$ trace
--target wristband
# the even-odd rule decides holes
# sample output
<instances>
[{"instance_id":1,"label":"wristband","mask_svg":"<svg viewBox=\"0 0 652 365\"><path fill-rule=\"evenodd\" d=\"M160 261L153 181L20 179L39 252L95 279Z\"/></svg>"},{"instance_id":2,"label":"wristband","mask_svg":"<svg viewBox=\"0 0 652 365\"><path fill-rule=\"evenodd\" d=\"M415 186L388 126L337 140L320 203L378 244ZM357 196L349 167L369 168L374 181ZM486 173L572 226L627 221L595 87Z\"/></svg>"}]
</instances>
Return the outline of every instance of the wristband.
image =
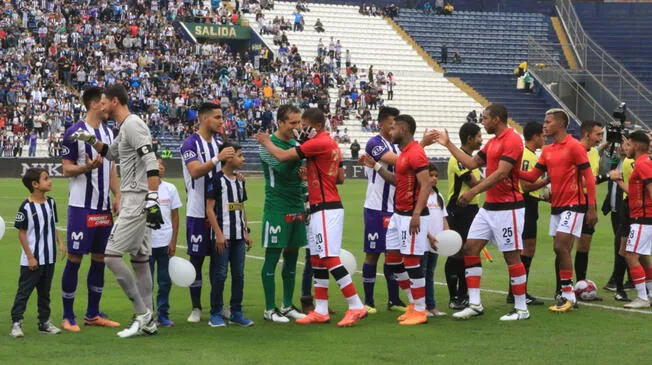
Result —
<instances>
[{"instance_id":1,"label":"wristband","mask_svg":"<svg viewBox=\"0 0 652 365\"><path fill-rule=\"evenodd\" d=\"M218 156L216 156L212 158L211 161L211 163L212 161L215 166L217 166L220 162L218 158Z\"/></svg>"},{"instance_id":2,"label":"wristband","mask_svg":"<svg viewBox=\"0 0 652 365\"><path fill-rule=\"evenodd\" d=\"M376 162L373 168L377 173L383 166L378 162Z\"/></svg>"}]
</instances>

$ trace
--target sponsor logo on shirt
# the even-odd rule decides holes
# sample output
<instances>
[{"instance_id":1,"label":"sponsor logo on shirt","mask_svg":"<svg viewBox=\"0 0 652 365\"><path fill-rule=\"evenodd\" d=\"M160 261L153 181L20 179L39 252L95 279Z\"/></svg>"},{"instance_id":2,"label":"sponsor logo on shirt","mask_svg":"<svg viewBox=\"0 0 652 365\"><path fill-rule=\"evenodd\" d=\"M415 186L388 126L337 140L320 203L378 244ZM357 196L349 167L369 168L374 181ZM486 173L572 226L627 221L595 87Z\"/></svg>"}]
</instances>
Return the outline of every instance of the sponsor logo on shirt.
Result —
<instances>
[{"instance_id":1,"label":"sponsor logo on shirt","mask_svg":"<svg viewBox=\"0 0 652 365\"><path fill-rule=\"evenodd\" d=\"M194 151L190 150L188 150L184 152L182 156L184 160L188 160L197 157L197 155Z\"/></svg>"},{"instance_id":2,"label":"sponsor logo on shirt","mask_svg":"<svg viewBox=\"0 0 652 365\"><path fill-rule=\"evenodd\" d=\"M190 243L199 243L203 242L203 236L201 235L191 235L190 241L192 242ZM193 251L197 251L196 249Z\"/></svg>"},{"instance_id":3,"label":"sponsor logo on shirt","mask_svg":"<svg viewBox=\"0 0 652 365\"><path fill-rule=\"evenodd\" d=\"M228 211L239 211L244 209L244 205L243 203L239 203L233 202L235 203L228 203L227 206Z\"/></svg>"},{"instance_id":4,"label":"sponsor logo on shirt","mask_svg":"<svg viewBox=\"0 0 652 365\"><path fill-rule=\"evenodd\" d=\"M112 226L113 222L112 219L112 215L108 213L104 214L92 214L87 216L87 227L91 228L98 227L108 227Z\"/></svg>"},{"instance_id":5,"label":"sponsor logo on shirt","mask_svg":"<svg viewBox=\"0 0 652 365\"><path fill-rule=\"evenodd\" d=\"M21 213L23 212L18 212L15 219L15 222L23 222L26 218L25 214Z\"/></svg>"},{"instance_id":6,"label":"sponsor logo on shirt","mask_svg":"<svg viewBox=\"0 0 652 365\"><path fill-rule=\"evenodd\" d=\"M375 147L372 150L372 154L373 156L377 156L381 154L386 148L385 146L380 145Z\"/></svg>"}]
</instances>

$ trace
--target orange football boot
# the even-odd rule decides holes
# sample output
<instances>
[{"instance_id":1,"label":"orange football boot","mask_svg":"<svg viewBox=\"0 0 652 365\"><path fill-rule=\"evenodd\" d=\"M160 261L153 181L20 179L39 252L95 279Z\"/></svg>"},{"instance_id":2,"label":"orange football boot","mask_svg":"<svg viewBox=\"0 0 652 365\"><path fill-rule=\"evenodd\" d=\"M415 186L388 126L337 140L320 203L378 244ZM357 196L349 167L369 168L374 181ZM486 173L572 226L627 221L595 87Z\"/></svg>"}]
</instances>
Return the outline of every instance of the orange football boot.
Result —
<instances>
[{"instance_id":1,"label":"orange football boot","mask_svg":"<svg viewBox=\"0 0 652 365\"><path fill-rule=\"evenodd\" d=\"M74 320L72 321L68 319L64 319L62 323L62 328L67 331L74 332L80 332L81 330Z\"/></svg>"},{"instance_id":2,"label":"orange football boot","mask_svg":"<svg viewBox=\"0 0 652 365\"><path fill-rule=\"evenodd\" d=\"M427 323L427 312L425 311L417 311L415 310L411 312L409 316L399 323L401 325L414 325L423 324Z\"/></svg>"},{"instance_id":3,"label":"orange football boot","mask_svg":"<svg viewBox=\"0 0 652 365\"><path fill-rule=\"evenodd\" d=\"M363 308L358 310L350 309L346 312L342 320L336 324L340 327L348 327L352 326L359 321L365 318L368 314L367 310Z\"/></svg>"},{"instance_id":4,"label":"orange football boot","mask_svg":"<svg viewBox=\"0 0 652 365\"><path fill-rule=\"evenodd\" d=\"M120 323L111 320L100 315L90 318L85 317L84 320L84 324L87 326L92 326L111 327L113 328L120 327Z\"/></svg>"},{"instance_id":5,"label":"orange football boot","mask_svg":"<svg viewBox=\"0 0 652 365\"><path fill-rule=\"evenodd\" d=\"M313 311L309 312L307 316L303 318L299 319L298 318L295 322L298 324L311 324L330 323L330 316L321 314L313 310Z\"/></svg>"},{"instance_id":6,"label":"orange football boot","mask_svg":"<svg viewBox=\"0 0 652 365\"><path fill-rule=\"evenodd\" d=\"M397 318L397 321L402 321L408 318L411 314L411 313L415 311L413 302L412 304L411 302L407 307L407 308L406 312L401 315Z\"/></svg>"}]
</instances>

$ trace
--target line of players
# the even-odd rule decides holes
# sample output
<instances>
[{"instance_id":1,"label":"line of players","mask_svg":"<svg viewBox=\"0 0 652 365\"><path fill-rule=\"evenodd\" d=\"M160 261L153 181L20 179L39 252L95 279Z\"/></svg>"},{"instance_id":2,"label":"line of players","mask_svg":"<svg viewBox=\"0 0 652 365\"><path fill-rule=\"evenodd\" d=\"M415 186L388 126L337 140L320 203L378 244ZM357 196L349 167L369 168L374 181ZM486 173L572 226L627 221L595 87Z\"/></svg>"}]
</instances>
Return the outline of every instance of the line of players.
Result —
<instances>
[{"instance_id":1,"label":"line of players","mask_svg":"<svg viewBox=\"0 0 652 365\"><path fill-rule=\"evenodd\" d=\"M500 319L515 320L530 318L526 303L537 299L526 297L526 276L536 240L526 225L528 201L523 198L519 185L526 191L534 191L550 182L552 186L552 215L550 232L555 238L555 249L558 259L561 295L560 302L549 308L554 311L567 311L573 308L571 248L576 237L581 237L583 220L589 227L595 223L595 173L591 172L587 148L566 134L567 118L563 111L553 110L546 114L543 133L556 141L546 148L536 164L532 157L523 160L523 145L519 136L507 126L507 110L499 105L492 105L483 112L483 124L487 133L496 134L477 155L470 156L482 143L479 131L465 124L462 149L451 144L446 132L434 131L425 134L421 145L412 142L416 124L412 118L388 107L380 117L381 135L371 141L366 154L373 158L372 174L365 204L365 249L368 253L363 270L366 308L360 301L347 273L337 258L341 244L343 217L342 205L335 185L341 181L341 155L324 130L323 116L314 111L304 118L304 131L313 131L300 147L285 150L273 147L264 133L258 136L259 141L279 161L307 159L310 220L308 230L315 281L316 309L305 317L291 313L301 324L329 321L326 284L329 272L336 278L349 304L349 310L339 325L352 325L374 310L372 270L381 252L387 252L386 260L393 277L408 294L407 325L425 322L421 271L417 258L429 247L423 227L428 218L425 203L430 184L427 180L427 159L422 147L435 141L449 149L453 157L450 162L458 167L449 195L452 227L466 236L463 257L451 257L446 269L453 307L462 310L453 316L465 319L483 313L479 291L482 272L479 255L482 248L490 241L496 242L508 265L515 310ZM89 306L85 320L87 324L118 326L98 310L103 283L102 242L106 242L111 228L108 186L119 202L114 166L99 163L99 154L81 143L64 154L64 169L79 182L71 184L71 197L84 197L84 202L70 202L68 226L69 257L62 281L64 304L64 329L79 331L72 308L81 254L91 253L91 270L89 274ZM186 188L188 192L187 229L188 254L199 275L190 290L193 308L189 321L199 321L201 312L202 263L214 245L209 227L206 223L205 192L207 182L219 169L220 161L234 157L233 149L220 149L221 110L209 106L199 112L201 123L198 132L185 141L182 150ZM80 127L96 135L98 139L110 145L113 136L100 122L106 118L96 97L88 97L87 120ZM645 194L630 194L630 204L637 205L632 211L635 221L645 225ZM541 147L543 139L536 129L530 137L526 127L526 142L531 150ZM633 279L638 289L645 277L628 257ZM375 174L397 185L396 197L392 205L392 187L376 182ZM629 236L632 242L646 238L646 229L635 228ZM627 248L644 255L650 244L628 244ZM390 306L402 304L396 290L391 289ZM487 195L485 206L478 209L477 195L486 191ZM486 165L486 178L482 180L476 171ZM634 140L639 134L630 135L633 147L644 142ZM642 171L635 168L631 181ZM464 292L465 282L468 289L468 304ZM641 259L644 268L649 268L649 263ZM549 178L538 179L546 171ZM647 185L645 177L639 184ZM522 160L522 169L516 168Z\"/></svg>"}]
</instances>

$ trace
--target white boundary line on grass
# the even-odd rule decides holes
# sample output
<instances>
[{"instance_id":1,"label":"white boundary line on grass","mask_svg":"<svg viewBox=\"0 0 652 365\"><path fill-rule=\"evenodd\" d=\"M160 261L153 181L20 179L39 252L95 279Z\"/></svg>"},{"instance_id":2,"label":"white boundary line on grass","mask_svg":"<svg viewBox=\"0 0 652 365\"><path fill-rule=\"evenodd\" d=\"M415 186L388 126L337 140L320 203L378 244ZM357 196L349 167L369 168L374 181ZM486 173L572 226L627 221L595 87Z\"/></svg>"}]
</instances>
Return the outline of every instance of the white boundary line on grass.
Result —
<instances>
[{"instance_id":1,"label":"white boundary line on grass","mask_svg":"<svg viewBox=\"0 0 652 365\"><path fill-rule=\"evenodd\" d=\"M628 313L639 313L643 314L652 315L652 311L648 311L637 309L629 309L599 304L587 302L581 302L581 306L595 307L598 308L617 311ZM506 291L490 289L481 289L481 291L489 293L500 294L504 295L508 294ZM257 256L253 255L246 255L246 257L257 260L264 260L264 257ZM537 297L544 300L553 301L555 298L545 297ZM439 282L435 282L435 285L446 286L446 283ZM184 249L188 247L178 245L177 247ZM384 273L377 273L377 276L383 276L384 278ZM298 261L298 264L305 265L305 263L301 261ZM356 271L357 273L362 274L362 271ZM279 262L283 262L282 258Z\"/></svg>"},{"instance_id":2,"label":"white boundary line on grass","mask_svg":"<svg viewBox=\"0 0 652 365\"><path fill-rule=\"evenodd\" d=\"M648 315L652 315L652 311L648 311L637 309L629 309L588 302L582 302L581 304L582 306L593 307L610 310L618 311L628 313L639 313ZM506 291L490 289L481 289L482 293L483 292L498 294L505 295L508 293ZM263 257L252 255L245 255L249 258L262 261L265 258ZM7 227L13 228L14 221L6 221ZM57 231L66 231L66 228L61 226L57 226ZM555 298L545 297L537 297L541 299L551 301ZM435 285L446 286L446 283L439 282L435 282ZM255 224L260 224L262 221L251 221L248 223ZM186 246L178 245L178 248L186 249ZM377 276L383 276L384 278L384 273L377 273ZM299 261L298 264L305 265L304 262ZM357 271L357 273L361 274L361 271ZM279 262L283 262L282 258Z\"/></svg>"}]
</instances>

